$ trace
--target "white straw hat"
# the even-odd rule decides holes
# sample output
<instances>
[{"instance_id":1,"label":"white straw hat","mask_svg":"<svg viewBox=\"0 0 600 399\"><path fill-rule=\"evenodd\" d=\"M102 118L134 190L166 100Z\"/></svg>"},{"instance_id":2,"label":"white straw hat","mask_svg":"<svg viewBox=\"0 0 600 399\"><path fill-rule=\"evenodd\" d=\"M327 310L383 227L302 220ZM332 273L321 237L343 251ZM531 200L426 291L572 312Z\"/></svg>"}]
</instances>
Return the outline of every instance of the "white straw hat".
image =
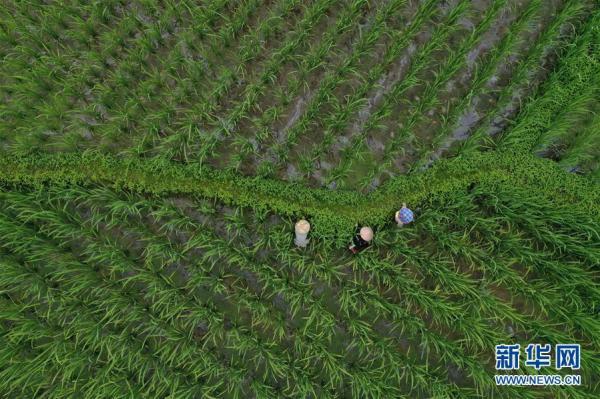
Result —
<instances>
[{"instance_id":1,"label":"white straw hat","mask_svg":"<svg viewBox=\"0 0 600 399\"><path fill-rule=\"evenodd\" d=\"M300 234L305 234L309 232L310 230L310 224L307 220L301 219L295 225L295 231Z\"/></svg>"},{"instance_id":2,"label":"white straw hat","mask_svg":"<svg viewBox=\"0 0 600 399\"><path fill-rule=\"evenodd\" d=\"M366 241L370 241L372 240L374 235L373 231L370 227L366 226L360 229L360 233L359 233L361 238Z\"/></svg>"}]
</instances>

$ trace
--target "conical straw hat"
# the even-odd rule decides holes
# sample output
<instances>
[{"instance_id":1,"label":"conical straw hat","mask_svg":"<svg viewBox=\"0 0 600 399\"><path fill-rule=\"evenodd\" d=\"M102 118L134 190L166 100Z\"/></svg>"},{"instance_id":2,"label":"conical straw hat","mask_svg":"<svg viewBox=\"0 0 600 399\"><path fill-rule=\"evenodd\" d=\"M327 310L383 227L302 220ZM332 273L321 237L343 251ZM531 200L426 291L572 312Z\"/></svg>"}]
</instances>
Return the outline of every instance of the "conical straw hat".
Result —
<instances>
[{"instance_id":1,"label":"conical straw hat","mask_svg":"<svg viewBox=\"0 0 600 399\"><path fill-rule=\"evenodd\" d=\"M295 225L295 231L300 234L305 234L309 232L310 228L310 224L307 220L301 219Z\"/></svg>"},{"instance_id":2,"label":"conical straw hat","mask_svg":"<svg viewBox=\"0 0 600 399\"><path fill-rule=\"evenodd\" d=\"M373 231L370 227L366 226L360 229L360 233L359 233L361 238L366 241L370 241L372 240L374 235Z\"/></svg>"}]
</instances>

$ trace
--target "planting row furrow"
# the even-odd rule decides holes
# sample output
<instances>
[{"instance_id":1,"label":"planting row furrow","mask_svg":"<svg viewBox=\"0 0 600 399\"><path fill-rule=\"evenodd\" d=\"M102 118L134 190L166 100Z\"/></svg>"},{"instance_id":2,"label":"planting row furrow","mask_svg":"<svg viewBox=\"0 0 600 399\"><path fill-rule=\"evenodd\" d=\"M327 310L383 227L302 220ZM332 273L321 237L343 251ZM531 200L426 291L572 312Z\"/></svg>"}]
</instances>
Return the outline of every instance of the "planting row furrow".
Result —
<instances>
[{"instance_id":1,"label":"planting row furrow","mask_svg":"<svg viewBox=\"0 0 600 399\"><path fill-rule=\"evenodd\" d=\"M365 104L365 99L386 73L389 68L397 62L399 58L426 23L430 19L439 12L438 0L429 0L419 5L418 11L412 16L410 25L394 29L389 33L390 37L381 61L376 63L365 75L359 75L360 83L347 98L341 99L334 95L327 97L327 104L331 111L325 115L315 115L314 119L320 119L323 132L319 145L304 151L299 151L300 169L308 176L314 171L316 162L331 151L334 139L341 133L348 123L357 113L364 114L365 106L368 111L377 102ZM280 162L288 159L291 148L284 148L283 152L278 155ZM334 88L339 88L345 80L337 80Z\"/></svg>"},{"instance_id":2,"label":"planting row furrow","mask_svg":"<svg viewBox=\"0 0 600 399\"><path fill-rule=\"evenodd\" d=\"M552 342L562 342L571 338L568 334L549 328L546 324L531 320L518 312L512 304L505 303L495 296L486 286L480 284L477 293L471 296L456 294L471 316L476 319L485 321L482 328L478 330L474 325L469 326L472 330L465 333L466 340L463 341L465 345L482 350L494 345L490 337L486 337L488 328L494 328L498 322L502 323L509 322L515 327L525 331L532 331L538 338ZM443 273L459 276L461 275L437 261L440 272L434 274L428 268L435 265L434 261L421 257L414 250L412 255L409 247L401 245L403 240L392 245L392 253L396 252L398 256L406 257L410 263L420 269L421 273L436 283L436 286L445 289L445 279L438 276ZM466 281L461 284L467 289L471 283L475 285L476 281L463 277Z\"/></svg>"},{"instance_id":3,"label":"planting row furrow","mask_svg":"<svg viewBox=\"0 0 600 399\"><path fill-rule=\"evenodd\" d=\"M276 50L263 66L253 82L246 85L241 96L229 104L227 116L221 118L213 124L212 129L199 137L194 143L197 148L197 156L201 162L215 155L216 146L232 133L238 124L256 104L259 98L270 84L277 80L282 66L296 56L295 51L301 48L305 48L312 32L326 15L326 11L333 6L333 2L329 0L318 0L315 4L308 8L304 17L290 34L285 38L281 47Z\"/></svg>"},{"instance_id":4,"label":"planting row furrow","mask_svg":"<svg viewBox=\"0 0 600 399\"><path fill-rule=\"evenodd\" d=\"M471 110L475 99L493 90L487 85L499 68L503 60L517 51L517 47L522 44L521 32L529 28L542 4L541 0L531 0L524 10L519 10L519 15L510 25L507 31L496 46L489 50L489 54L477 62L468 92L452 108L447 116L442 121L439 128L435 132L430 146L421 145L418 149L418 159L412 168L417 170L431 165L448 147L454 138L449 136L451 132L457 128L457 124L461 117Z\"/></svg>"},{"instance_id":5,"label":"planting row furrow","mask_svg":"<svg viewBox=\"0 0 600 399\"><path fill-rule=\"evenodd\" d=\"M210 301L212 307L219 307L218 303L209 298L204 300L204 296L197 292L194 282L215 283L215 279L199 275L196 268L211 270L208 262L190 262L191 285L179 286L173 283L170 276L160 271L154 271L155 275L146 272L127 261L118 243L128 240L132 233L136 234L135 240L143 243L143 259L139 259L139 263L153 265L160 270L165 270L175 263L184 262L182 251L170 247L172 243L160 239L161 235L145 230L141 227L130 226L123 219L124 214L135 209L139 211L144 206L142 202L132 204L128 210L113 200L119 211L119 229L126 224L128 228L126 236L115 235L114 243L103 244L110 253L113 264L125 264L124 269L137 273L126 278L128 286L137 284L142 292L148 291L144 297L151 297L151 304L158 300L166 303L152 310L160 312L163 307L170 320L177 320L184 323L182 327L184 334L191 333L202 320L190 319L185 314L196 314L200 316L204 306L202 302ZM285 384L280 382L280 386L303 386L307 390L309 378L305 373L292 367L287 355L282 358L277 352L284 354L280 350L273 352L273 345L263 341L260 337L255 336L249 331L232 327L232 331L225 331L220 323L211 327L203 337L203 349L219 350L220 347L230 350L239 350L246 362L254 363L252 370L258 371L264 369L269 375L279 380L286 378ZM106 222L104 218L111 212L98 213L101 205L96 203L96 199L100 197L104 200L109 198L106 192L94 195L95 199L90 204L94 209L87 223L79 219L72 213L63 217L73 218L76 225L89 223L99 226ZM60 212L69 202L62 204L64 197L55 192L48 200L55 212ZM71 239L78 237L88 240L89 233L74 231L64 238ZM71 192L70 197L78 196L80 201L87 201L91 196L82 196L80 191ZM225 275L225 280L229 280L237 270L233 269ZM246 295L242 300L253 303L252 297ZM28 210L20 206L21 214L26 215ZM183 289L189 289L185 296L178 293ZM224 313L219 316L222 321L229 317ZM212 246L208 244L207 253L211 253ZM308 355L318 358L318 352ZM207 289L219 291L216 286ZM314 381L319 381L313 376L309 376ZM97 250L88 255L93 257ZM293 381L286 380L293 376ZM48 215L51 211L45 208ZM103 242L108 241L98 237Z\"/></svg>"},{"instance_id":6,"label":"planting row furrow","mask_svg":"<svg viewBox=\"0 0 600 399\"><path fill-rule=\"evenodd\" d=\"M582 218L578 228L574 229L567 224L570 216L567 209L563 207L552 207L546 202L539 202L533 206L527 197L527 193L514 190L510 192L505 191L494 196L488 196L483 203L494 211L498 216L506 222L518 226L543 247L549 248L560 254L568 254L572 261L578 262L583 266L578 274L585 275L586 269L593 270L600 264L600 242L598 241L599 233L596 225L592 219L586 220ZM502 195L511 195L506 198Z\"/></svg>"},{"instance_id":7,"label":"planting row furrow","mask_svg":"<svg viewBox=\"0 0 600 399\"><path fill-rule=\"evenodd\" d=\"M369 2L361 1L356 1L346 8L346 11L337 17L336 24L331 26L323 35L318 45L310 48L309 52L299 63L294 72L297 77L288 80L286 89L277 90L277 98L274 105L266 109L260 109L261 115L259 120L254 120L251 128L256 131L253 139L245 138L241 140L241 147L245 149L243 153L239 152L235 158L235 165L240 165L253 151L257 157L258 153L268 139L279 141L284 140L287 135L304 117L318 97L323 95L320 88L316 93L307 85L311 75L333 68L333 61L330 53L334 52L337 47L341 47L346 34L352 33L355 35L361 32L357 22L368 10ZM304 86L308 87L307 99L303 98L296 100L293 112L286 124L276 132L268 126L277 120ZM378 9L375 18L376 26L382 17L386 17L405 0L395 0ZM352 46L352 55L357 51L365 51L361 46L363 36L359 36L358 43ZM267 175L271 174L270 168L261 165L258 172L262 175ZM330 73L326 72L325 81ZM259 121L264 127L257 125ZM326 61L329 57L330 61Z\"/></svg>"},{"instance_id":8,"label":"planting row furrow","mask_svg":"<svg viewBox=\"0 0 600 399\"><path fill-rule=\"evenodd\" d=\"M584 298L588 296L586 292L579 295L572 295L566 300L550 287L549 283L542 280L531 281L509 266L517 264L515 251L510 258L509 248L515 249L514 245L516 232L502 234L495 243L486 237L498 236L498 232L502 230L502 226L494 219L483 218L481 211L476 210L472 203L463 203L459 209L463 215L454 217L453 225L460 227L458 231L440 227L440 221L455 214L448 212L428 215L437 219L424 228L434 236L433 231L439 232L435 236L441 248L463 259L476 270L482 269L487 281L494 283L507 288L516 296L525 296L529 302L536 304L537 310L541 310L545 316L551 315L563 318L562 322L570 323L574 329L587 335L588 339L595 340L600 332L597 326L579 324L579 320L584 320L581 309L585 307ZM539 265L527 262L523 266L532 271ZM563 285L577 286L574 282L563 282ZM486 248L473 244L478 242L483 242Z\"/></svg>"},{"instance_id":9,"label":"planting row furrow","mask_svg":"<svg viewBox=\"0 0 600 399\"><path fill-rule=\"evenodd\" d=\"M299 354L303 354L307 345L304 341L308 339L312 352L307 359L322 359L327 370L325 383L332 387L338 386L342 381L343 375L358 376L367 370L364 361L355 360L351 363L347 364L337 355L327 353L325 349L334 342L337 335L336 330L335 315L318 299L312 298L310 285L292 280L265 264L256 264L250 259L252 255L240 249L231 248L229 244L197 227L191 238L185 245L186 252L202 248L207 261L220 263L224 261L231 266L230 272L237 273L242 277L248 279L247 274L237 271L239 267L256 275L264 286L261 290L263 297L265 292L270 292L272 296L282 295L290 306L289 312L293 315L301 315L306 322L300 327L302 333L296 337L294 345ZM372 357L372 351L378 346L371 336L366 342L362 335L360 341L349 343L350 347L358 345L361 354L360 358L365 356ZM381 352L379 359L390 359L397 366L406 362L398 359L396 353L389 352ZM353 382L352 386L360 392L364 391L365 387L353 384L364 383L363 379L358 379ZM382 392L396 388L382 384L372 389L378 389ZM374 379L376 374L381 378L382 369L375 369L371 372ZM349 332L356 334L352 327L357 325L349 319ZM413 372L426 372L420 369ZM385 341L379 344L385 346ZM311 367L310 361L306 366ZM363 345L367 345L363 350ZM372 363L373 359L368 360Z\"/></svg>"},{"instance_id":10,"label":"planting row furrow","mask_svg":"<svg viewBox=\"0 0 600 399\"><path fill-rule=\"evenodd\" d=\"M568 0L551 22L540 34L538 40L529 48L527 56L518 64L511 77L511 81L497 95L497 100L494 108L480 121L478 126L461 145L459 153L464 154L484 148L490 145L489 129L493 121L500 117L504 119L502 115L505 109L515 101L515 93L523 95L530 84L531 73L540 70L540 61L549 49L567 45L564 40L568 33L564 28L565 24L574 21L579 14L584 10L585 6L583 2L575 0Z\"/></svg>"},{"instance_id":11,"label":"planting row furrow","mask_svg":"<svg viewBox=\"0 0 600 399\"><path fill-rule=\"evenodd\" d=\"M378 288L372 285L365 290L356 280L347 281L353 288L343 283L335 295L340 298L340 310L349 316L356 311L361 318L371 311L364 307L368 303L374 301L378 294ZM405 304L399 306L381 298L377 301L376 309L371 309L380 315L376 319L384 319L392 315L398 323L398 328L407 328L406 324L411 318L407 313ZM435 335L424 331L425 338L432 341L435 347L442 347L448 349L450 358L454 357L458 364L468 364L472 367L479 363L472 359L459 357L461 350L455 347L452 351L453 344L446 342ZM331 266L318 269L326 275L320 274L309 278L305 275L288 277L292 279L306 281L315 284L319 284L314 278L326 281L328 285L334 280L339 280L337 273L331 271ZM282 247L276 250L287 260L294 255L294 251L289 250L289 245L284 239ZM481 374L479 366L470 373L479 375L479 383L489 387L489 375ZM286 262L290 267L302 270L313 270L299 258L297 263L290 264ZM423 326L417 325L412 327L411 331L419 331ZM356 265L356 273L360 273L364 265ZM465 321L465 325L473 326L471 320ZM412 316L412 322L418 321L418 317ZM266 238L264 232L260 232L261 237ZM286 270L288 267L283 266L282 270ZM406 293L406 289L399 292Z\"/></svg>"},{"instance_id":12,"label":"planting row furrow","mask_svg":"<svg viewBox=\"0 0 600 399\"><path fill-rule=\"evenodd\" d=\"M142 122L142 135L134 138L131 151L135 154L143 154L154 149L164 156L176 157L177 152L183 154L183 159L187 158L188 148L194 136L200 134L201 123L212 121L219 104L228 93L236 82L244 78L249 63L258 58L266 40L271 41L273 37L282 32L293 11L299 6L300 1L293 1L281 0L270 9L267 15L254 30L241 37L239 46L236 50L241 61L235 68L221 68L218 75L207 81L204 68L198 69L198 62L186 62L180 83L183 87L169 105L168 112L162 111L156 116L148 115ZM166 134L170 134L165 143L160 144ZM205 90L197 90L198 86L208 85ZM188 107L182 106L189 101Z\"/></svg>"},{"instance_id":13,"label":"planting row furrow","mask_svg":"<svg viewBox=\"0 0 600 399\"><path fill-rule=\"evenodd\" d=\"M100 339L99 332L108 332L102 325L100 320L91 316L97 313L96 309L80 304L67 292L61 290L65 288L64 280L57 289L59 283L50 279L34 265L20 264L15 261L4 258L0 263L2 269L0 291L12 302L2 307L2 320L12 325L4 333L2 337L13 345L30 345L38 349L35 358L30 360L31 369L27 368L25 373L18 373L2 380L3 392L17 391L23 386L34 385L39 392L51 389L58 381L64 389L74 392L83 392L89 395L103 391L110 386L125 396L129 394L157 394L145 384L143 372L134 377L133 370L125 371L121 367L135 359L137 365L143 364L142 359L132 352L118 348L119 339L130 349L132 344L118 331L106 340ZM44 379L19 386L20 378L31 378L37 373ZM26 360L16 357L10 360L15 366L24 368ZM49 343L39 345L39 340L49 339ZM159 381L153 381L159 387Z\"/></svg>"},{"instance_id":14,"label":"planting row furrow","mask_svg":"<svg viewBox=\"0 0 600 399\"><path fill-rule=\"evenodd\" d=\"M458 20L466 13L470 5L468 1L461 0L450 12L443 23L437 26L431 37L422 48L419 49L415 55L409 70L404 77L400 81L395 83L389 92L385 95L382 103L376 111L370 114L368 118L362 126L358 134L354 135L349 141L347 146L343 148L340 162L331 170L327 178L328 184L335 180L340 184L342 179L350 173L350 169L355 159L360 159L361 155L365 150L365 142L368 132L376 127L383 119L389 115L392 110L394 105L400 101L402 94L419 82L417 75L430 61L430 55L436 50L440 49L451 32L458 28Z\"/></svg>"},{"instance_id":15,"label":"planting row furrow","mask_svg":"<svg viewBox=\"0 0 600 399\"><path fill-rule=\"evenodd\" d=\"M299 137L312 129L311 124L318 116L320 111L333 95L334 90L352 74L356 73L356 69L360 64L360 60L366 57L373 56L376 49L376 44L380 38L392 33L392 19L397 11L406 1L399 0L390 2L379 8L366 33L361 31L359 37L353 46L351 54L341 60L340 64L328 71L312 94L301 116L279 134L274 144L269 148L267 158L274 158L274 164L270 168L278 168L289 159L289 151L296 144ZM268 164L263 162L262 166Z\"/></svg>"},{"instance_id":16,"label":"planting row furrow","mask_svg":"<svg viewBox=\"0 0 600 399\"><path fill-rule=\"evenodd\" d=\"M216 382L225 374L217 373L202 356L188 360L188 366L193 364L197 371L192 379L189 374L183 374L175 367L167 367L165 359L166 349L171 345L171 340L165 339L161 347L152 344L150 339L126 328L127 323L138 325L140 314L146 312L144 305L131 303L131 297L123 293L112 291L96 279L96 272L72 259L68 253L63 252L41 239L24 242L2 242L2 246L21 256L28 264L40 266L32 271L32 295L24 305L25 309L40 307L35 315L50 323L58 323L60 333L69 335L69 341L75 340L89 355L85 357L107 365L109 370L119 370L128 365L130 369L127 377L138 381L138 389L146 394L160 393L168 388L162 383L166 377L176 380L175 386L182 384L192 387L197 386L193 381L212 375ZM0 229L10 228L14 231L11 238L17 238L22 234L26 237L32 237L32 232L8 221L0 220ZM49 255L58 260L53 269L40 265L40 259L47 259ZM48 281L40 280L39 270L45 270L44 277ZM163 336L173 338L172 334L163 332ZM93 300L89 299L90 288L93 293ZM54 360L51 356L44 360L49 362ZM67 291L60 294L59 286ZM18 336L19 330L10 330ZM38 298L43 298L44 302L40 303ZM93 278L88 282L83 278ZM160 332L160 328L155 327L155 331ZM209 389L205 392L210 393L214 389ZM69 274L74 272L77 277Z\"/></svg>"},{"instance_id":17,"label":"planting row furrow","mask_svg":"<svg viewBox=\"0 0 600 399\"><path fill-rule=\"evenodd\" d=\"M160 58L157 66L147 62L140 62L134 79L122 79L118 87L121 91L115 97L115 103L111 106L115 111L108 121L101 126L102 135L116 139L123 135L125 143L134 149L127 148L124 152L131 151L141 154L151 145L145 141L153 137L164 136L167 132L177 129L175 122L179 116L180 109L185 109L184 104L193 104L201 92L209 92L215 82L213 78L219 68L213 65L212 58L219 59L222 49L231 46L231 42L245 30L250 28L249 21L260 9L260 2L256 0L249 0L240 2L218 31L205 31L205 22L194 19L194 26L190 28L176 27L177 31L168 33L177 40ZM195 9L203 7L195 5L190 10L191 15L202 14ZM207 40L197 40L203 36ZM122 107L128 111L123 112Z\"/></svg>"},{"instance_id":18,"label":"planting row furrow","mask_svg":"<svg viewBox=\"0 0 600 399\"><path fill-rule=\"evenodd\" d=\"M167 365L176 369L181 368L186 370L187 379L195 379L204 375L216 384L227 377L226 391L243 392L242 381L249 372L234 365L224 366L225 358L220 358L212 352L196 347L188 332L201 323L211 319L206 317L213 312L209 307L197 308L195 312L188 313L187 319L172 319L168 316L181 305L173 305L174 309L169 310L170 302L163 304L152 299L156 292L163 292L162 299L172 299L175 292L168 296L164 287L166 283L164 279L157 279L155 273L145 269L135 268L135 264L119 255L115 250L100 243L89 243L84 251L84 256L94 264L106 263L110 270L107 276L99 274L99 270L78 275L78 280L72 276L73 287L70 292L83 294L91 288L95 297L103 298L98 305L106 307L102 321L110 323L125 320L138 326L135 331L142 336L146 336L145 341L152 337L157 341L153 352L159 354L160 364ZM58 225L52 224L56 217L52 212L47 212L27 215L27 209L19 217L47 219L43 223L49 223L44 229L44 233L56 238L74 239L83 233L59 219ZM139 298L131 292L131 287L135 287L136 281L148 285L148 293L144 297L149 297L150 303L145 302L149 299ZM131 278L118 280L119 275L128 273L132 269L144 276L138 281ZM215 323L209 324L216 329L222 328L223 319L214 318ZM17 235L19 227L3 219L3 225L12 227ZM72 263L78 266L78 272L86 267L73 258ZM208 331L216 334L216 340L220 342L220 334L209 327ZM49 246L43 251L48 255L52 254L53 249ZM36 259L37 253L30 249L32 260ZM12 244L10 249L17 250L16 245ZM21 228L26 238L25 228ZM88 282L83 277L92 278ZM230 335L235 338L242 335ZM266 390L270 387L260 387Z\"/></svg>"},{"instance_id":19,"label":"planting row furrow","mask_svg":"<svg viewBox=\"0 0 600 399\"><path fill-rule=\"evenodd\" d=\"M424 119L427 113L438 105L440 92L444 86L467 62L467 55L478 42L482 40L484 34L490 27L506 4L506 0L496 0L487 9L482 19L469 35L462 40L457 50L453 51L434 74L435 78L432 82L423 82L424 87L419 99L410 109L408 119L396 133L387 141L382 157L377 163L363 178L361 185L363 189L371 185L373 179L378 177L386 168L390 168L396 156L417 139L416 135L412 131L419 122Z\"/></svg>"},{"instance_id":20,"label":"planting row furrow","mask_svg":"<svg viewBox=\"0 0 600 399\"><path fill-rule=\"evenodd\" d=\"M315 309L310 311L310 316L303 328L304 334L312 335L314 330L323 332L315 334L317 338L335 325L328 322L324 325L322 320L330 311L318 302L310 298L310 294L306 291L309 286L290 280L280 273L272 274L276 271L265 264L256 265L252 262L248 263L247 257L251 256L240 249L232 250L229 245L223 242L216 247L220 239L210 236L199 228L195 232L191 240L185 245L191 250L198 247L203 248L217 261L225 255L228 262L242 267L256 274L268 289L285 296L291 305L296 307L291 309L291 313L303 312L304 309ZM393 350L381 354L387 358L392 355L395 364L399 363ZM365 342L370 342L369 347L376 344L370 339ZM350 326L356 326L353 322L349 320ZM283 283L285 288L277 286ZM361 335L361 341L367 339ZM369 353L368 349L362 353ZM384 354L389 352L389 356ZM325 328L326 324L330 326Z\"/></svg>"},{"instance_id":21,"label":"planting row furrow","mask_svg":"<svg viewBox=\"0 0 600 399\"><path fill-rule=\"evenodd\" d=\"M129 51L130 55L122 60L107 78L95 85L88 98L90 103L84 103L85 109L91 107L96 113L97 125L92 130L98 137L98 141L93 144L109 149L123 151L123 144L129 145L141 135L145 137L149 132L156 133L169 128L165 120L171 122L174 112L172 102L175 97L184 95L189 97L202 86L203 78L211 72L208 59L216 41L230 31L231 26L242 27L232 22L245 17L256 10L257 5L251 0L243 2L229 2L218 0L204 7L194 4L184 7L175 6L175 11L165 12L156 27L147 31L145 35L147 39ZM191 72L195 87L191 88L191 81L174 88L174 83L182 82L174 76L187 67ZM188 10L193 16L194 26L188 27L181 16L181 10ZM225 15L221 8L233 8L231 15ZM223 19L219 29L212 27L218 19ZM104 107L96 110L98 101ZM162 109L154 109L159 103Z\"/></svg>"},{"instance_id":22,"label":"planting row furrow","mask_svg":"<svg viewBox=\"0 0 600 399\"><path fill-rule=\"evenodd\" d=\"M16 32L11 29L11 34L20 36L14 39L15 44L2 63L2 82L1 91L3 100L0 105L4 122L0 128L0 136L4 140L27 134L32 130L29 122L26 130L20 124L29 118L33 119L38 105L45 101L49 101L49 96L60 86L52 80L56 79L69 95L72 86L69 82L68 72L70 68L75 68L76 60L85 64L90 64L89 54L95 53L90 47L86 50L68 47L55 52L43 41L42 51L32 53L29 38L32 33L18 32L19 26L27 26L20 12L6 17L6 24L14 23ZM128 37L135 27L137 20L131 15L118 18L115 8L97 4L89 12L89 21L102 21L101 28L95 27L93 22L70 22L78 27L71 28L71 32L82 37L88 37L91 24L96 37L97 51L104 52L111 49L110 43L115 40L113 35ZM69 103L65 98L61 104L53 107L57 110L65 110ZM106 23L109 17L114 22L110 31ZM48 20L53 20L52 16L47 16ZM48 8L47 12L51 12L52 8Z\"/></svg>"},{"instance_id":23,"label":"planting row furrow","mask_svg":"<svg viewBox=\"0 0 600 399\"><path fill-rule=\"evenodd\" d=\"M86 137L86 128L89 136L95 130L101 131L101 127L96 127L100 120L105 119L113 106L119 90L124 84L131 85L134 81L133 77L139 72L139 67L133 68L132 64L138 64L156 52L164 40L161 36L163 28L169 25L170 18L176 17L181 20L181 16L173 6L164 10L160 8L153 11L161 17L151 18L151 23L142 22L140 18L131 15L123 20L117 31L113 31L105 38L107 43L98 50L92 49L80 55L77 60L68 65L69 72L61 82L61 90L46 98L38 106L27 108L36 118L25 126L18 126L12 134L12 147L16 150L27 152L34 148L47 146L51 149L72 149L82 144L82 138ZM81 110L74 106L88 98L93 98L95 102ZM133 37L140 26L148 25L148 30L138 37ZM108 73L120 59L119 67L110 76ZM109 76L116 82L101 81ZM85 131L70 128L82 127ZM122 38L115 41L115 36ZM121 66L129 68L124 70Z\"/></svg>"}]
</instances>

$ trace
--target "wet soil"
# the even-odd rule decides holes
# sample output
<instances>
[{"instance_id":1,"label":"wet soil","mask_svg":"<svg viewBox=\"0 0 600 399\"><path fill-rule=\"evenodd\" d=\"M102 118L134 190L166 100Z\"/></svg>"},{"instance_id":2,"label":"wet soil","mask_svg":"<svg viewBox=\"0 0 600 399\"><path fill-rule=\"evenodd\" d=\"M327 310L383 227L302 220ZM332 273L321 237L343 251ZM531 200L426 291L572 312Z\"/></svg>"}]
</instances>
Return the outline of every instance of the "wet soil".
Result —
<instances>
[{"instance_id":1,"label":"wet soil","mask_svg":"<svg viewBox=\"0 0 600 399\"><path fill-rule=\"evenodd\" d=\"M303 114L305 108L314 94L313 89L326 69L323 65L312 70L306 78L301 76L297 73L304 56L311 46L317 46L321 37L322 32L333 24L343 7L333 7L322 19L316 28L311 32L307 41L311 45L305 45L296 50L295 55L292 60L283 65L277 75L276 81L269 83L267 87L258 98L256 106L249 110L246 117L242 118L236 127L233 135L223 141L220 147L219 157L228 158L230 153L237 153L237 148L232 141L236 137L252 142L258 126L263 130L255 142L253 154L245 156L242 169L245 173L252 174L257 172L260 163L267 158L274 162L273 154L268 154L268 150L277 143L284 141L288 129L292 127ZM326 55L324 66L332 63L331 55ZM264 118L265 112L274 114L274 118ZM339 36L338 40L344 40L348 33ZM263 73L261 69L257 67L255 74ZM298 87L300 93L296 93L297 89L292 87ZM286 40L284 35L281 40ZM299 80L307 80L300 83ZM248 82L253 80L249 77Z\"/></svg>"},{"instance_id":2,"label":"wet soil","mask_svg":"<svg viewBox=\"0 0 600 399\"><path fill-rule=\"evenodd\" d=\"M468 125L467 136L463 135L464 126L459 124L452 134L436 152L432 159L434 160L442 156L451 156L456 152L461 141L465 139L476 129L481 128L480 123L489 112L496 112L485 128L488 135L494 136L506 129L519 111L524 100L531 95L546 78L551 70L556 58L551 48L545 50L538 68L530 73L525 85L516 88L507 104L502 109L496 110L496 103L498 94L502 89L511 83L512 74L520 61L526 57L528 52L540 38L540 34L551 21L561 6L561 1L551 1L542 11L532 28L521 33L520 45L515 53L510 56L497 68L497 72L486 84L488 93L476 97L478 104L473 105L469 111L478 110L480 118L476 123Z\"/></svg>"},{"instance_id":3,"label":"wet soil","mask_svg":"<svg viewBox=\"0 0 600 399\"><path fill-rule=\"evenodd\" d=\"M417 52L430 40L432 32L457 2L441 2L435 16L427 21L398 58L377 80L375 85L362 100L362 105L340 133L324 144L323 126L326 118L336 111L332 104L342 104L357 89L368 72L381 61L391 39L385 34L361 60L356 74L345 79L334 91L335 101L325 104L292 149L289 162L274 173L284 179L305 180L312 186L324 186L329 180L329 174L340 163L342 152L358 134L366 133L362 153L357 155L347 182L337 182L329 187L355 187L360 181L368 191L376 188L391 176L410 171L414 163L425 150L434 152L430 161L455 154L459 144L480 127L490 112L494 113L483 127L491 137L500 134L520 110L522 101L535 92L554 65L556 56L552 48L545 50L539 67L528 75L528 82L518 87L505 107L497 110L498 93L510 83L515 68L564 4L561 0L545 2L534 24L521 34L517 51L502 62L486 85L485 92L474 96L471 106L464 111L446 139L431 149L438 128L452 109L468 91L477 66L497 44L527 1L511 0L479 42L466 55L466 63L439 93L438 102L424 111L389 168L368 182L363 180L380 162L391 141L397 139L414 113L414 106L423 96L424 84L411 86L377 128L364 132L367 121L376 112L393 87L404 80ZM51 100L57 111L66 110L66 118L49 117L48 128L37 133L49 143L56 142L65 147L82 148L101 146L108 151L119 152L135 141L136 136L147 134L149 147L186 127L185 123L193 116L193 109L216 84L212 79L196 86L191 71L183 67L183 62L176 63L176 72L184 81L178 82L162 69L166 59L180 57L194 64L205 64L207 76L216 77L222 67L240 64L236 49L240 38L259 24L277 3L273 0L255 11L229 48L208 50L203 54L195 54L193 44L185 34L192 27L186 18L165 21L169 28L163 29L158 48L141 62L148 68L130 77L131 71L123 66L130 52L140 40L141 34L135 31L123 39L123 51L110 52L101 61L106 67L97 75L94 68L84 71L89 78L81 88L81 96L65 101ZM323 64L302 78L296 72L301 58L309 49L304 45L295 52L297 57L283 66L274 82L260 95L256 106L232 128L234 132L217 145L217 155L209 162L216 167L228 167L240 148L233 138L243 138L252 150L238 169L243 174L255 174L263 161L278 161L270 149L282 141L303 116L324 76L348 57L359 35L368 31L373 16L382 3L372 3L357 27L340 36ZM286 39L286 34L304 14L300 6L287 18L280 33L276 33L263 43L265 49L249 65L244 76L235 76L229 91L219 103L211 121L198 122L199 136L212 131L242 97L245 88L261 74L266 61ZM469 4L472 11L458 20L458 30L450 35L446 47L433 52L429 65L417 75L421 82L431 82L439 66L477 24L492 0L477 0ZM335 4L308 37L309 46L318 46L323 32L334 24L344 6ZM422 1L410 0L389 23L396 29L406 28ZM136 6L129 5L115 11L122 19L124 12L135 12L142 26L155 25L161 16L158 12L149 13ZM224 19L234 14L238 4L231 3L223 11ZM153 98L135 99L146 91L157 93ZM297 84L299 89L288 98L286 94L290 87ZM278 111L273 118L264 115L265 110ZM170 102L163 99L166 93L172 93ZM213 28L218 29L220 18ZM122 79L129 83L120 86Z\"/></svg>"}]
</instances>

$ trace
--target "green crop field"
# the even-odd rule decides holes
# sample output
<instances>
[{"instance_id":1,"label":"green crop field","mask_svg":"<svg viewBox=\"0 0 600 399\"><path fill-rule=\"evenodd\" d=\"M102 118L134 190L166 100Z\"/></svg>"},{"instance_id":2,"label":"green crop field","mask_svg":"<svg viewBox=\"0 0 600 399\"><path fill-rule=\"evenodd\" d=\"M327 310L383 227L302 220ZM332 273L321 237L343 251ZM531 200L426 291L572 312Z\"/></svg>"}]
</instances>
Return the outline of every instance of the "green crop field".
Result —
<instances>
[{"instance_id":1,"label":"green crop field","mask_svg":"<svg viewBox=\"0 0 600 399\"><path fill-rule=\"evenodd\" d=\"M596 0L211 0L1 1L0 6L0 398L600 398L600 2ZM556 344L580 344L580 369L535 368L525 364L525 347L535 344ZM580 375L580 386L498 386L494 375ZM496 344L521 344L521 365L510 371L497 370ZM358 225L375 229L373 244L355 256L347 248ZM294 224L303 217L312 224L307 248L294 246ZM401 228L394 223L394 213L404 201L415 213L415 221Z\"/></svg>"}]
</instances>

